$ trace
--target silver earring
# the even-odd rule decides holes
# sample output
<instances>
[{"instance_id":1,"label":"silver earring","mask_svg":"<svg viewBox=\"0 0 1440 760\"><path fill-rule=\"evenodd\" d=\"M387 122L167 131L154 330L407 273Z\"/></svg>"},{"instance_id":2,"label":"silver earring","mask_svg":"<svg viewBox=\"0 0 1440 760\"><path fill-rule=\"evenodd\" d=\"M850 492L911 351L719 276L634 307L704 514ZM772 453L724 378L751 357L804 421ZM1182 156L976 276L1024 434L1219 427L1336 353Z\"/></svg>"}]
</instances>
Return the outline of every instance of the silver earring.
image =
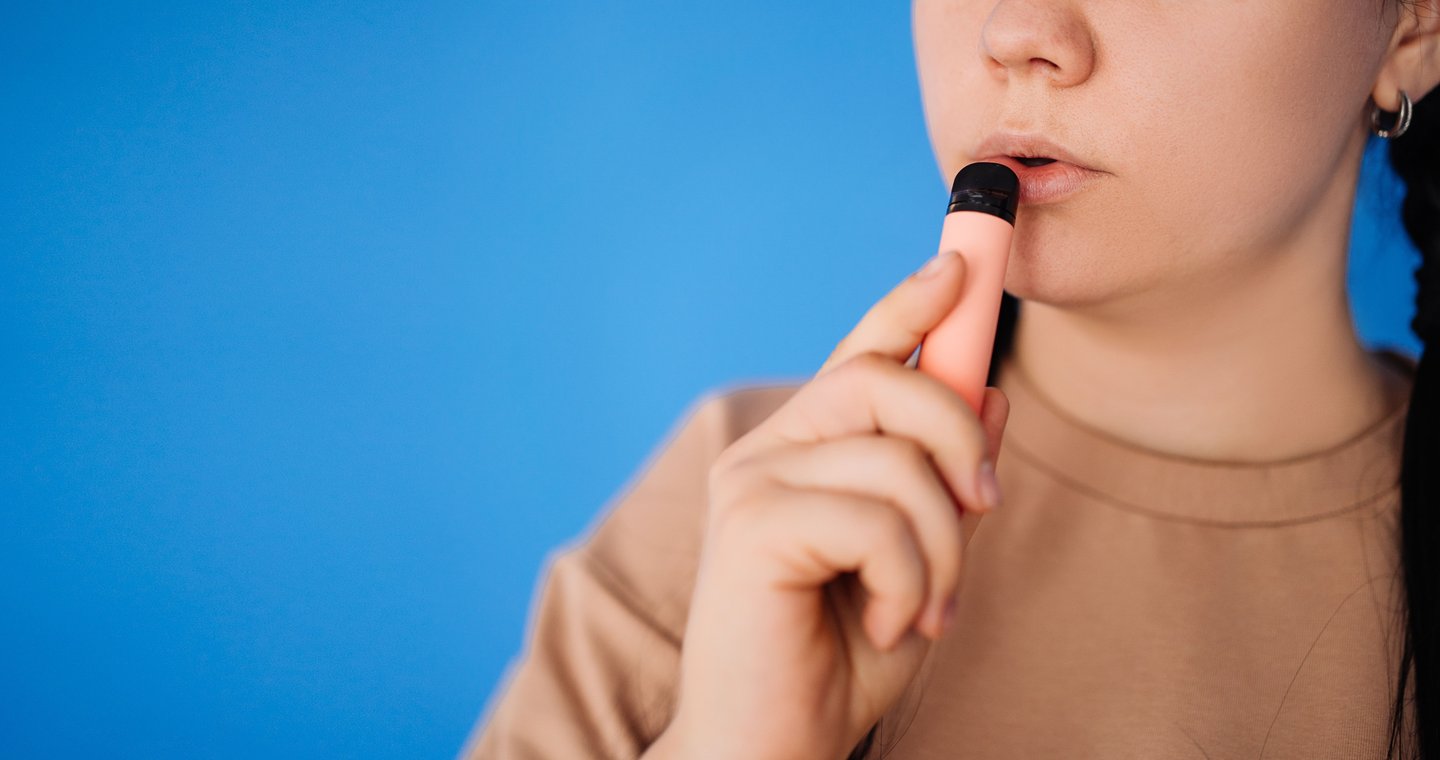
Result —
<instances>
[{"instance_id":1,"label":"silver earring","mask_svg":"<svg viewBox=\"0 0 1440 760\"><path fill-rule=\"evenodd\" d=\"M1399 90L1400 105L1394 126L1388 130L1380 129L1378 117L1381 110L1377 103L1371 113L1371 121L1372 131L1381 138L1391 139L1400 137L1410 126L1412 115L1412 103L1405 91Z\"/></svg>"}]
</instances>

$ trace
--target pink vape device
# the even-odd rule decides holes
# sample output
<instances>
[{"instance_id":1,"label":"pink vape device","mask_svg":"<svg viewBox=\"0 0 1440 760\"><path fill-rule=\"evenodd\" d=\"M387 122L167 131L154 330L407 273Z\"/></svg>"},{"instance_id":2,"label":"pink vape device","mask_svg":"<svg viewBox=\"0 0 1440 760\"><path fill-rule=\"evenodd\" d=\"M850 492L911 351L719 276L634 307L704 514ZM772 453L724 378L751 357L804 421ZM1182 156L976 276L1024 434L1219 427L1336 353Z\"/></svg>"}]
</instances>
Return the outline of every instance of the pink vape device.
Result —
<instances>
[{"instance_id":1,"label":"pink vape device","mask_svg":"<svg viewBox=\"0 0 1440 760\"><path fill-rule=\"evenodd\" d=\"M966 400L978 416L981 410L995 336L1019 196L1019 180L1011 168L992 162L974 162L960 169L953 182L948 209L942 228L939 251L957 250L966 262L962 290L955 308L923 337L915 368L944 382Z\"/></svg>"}]
</instances>

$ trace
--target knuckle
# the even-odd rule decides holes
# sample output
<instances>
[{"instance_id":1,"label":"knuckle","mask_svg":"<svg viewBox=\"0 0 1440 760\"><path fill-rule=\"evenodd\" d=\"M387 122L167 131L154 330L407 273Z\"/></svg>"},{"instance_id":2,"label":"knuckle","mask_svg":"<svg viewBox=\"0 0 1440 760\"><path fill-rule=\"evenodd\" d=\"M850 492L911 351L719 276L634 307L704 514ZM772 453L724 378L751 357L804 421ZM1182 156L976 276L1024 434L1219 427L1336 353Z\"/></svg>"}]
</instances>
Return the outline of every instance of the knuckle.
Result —
<instances>
[{"instance_id":1,"label":"knuckle","mask_svg":"<svg viewBox=\"0 0 1440 760\"><path fill-rule=\"evenodd\" d=\"M711 464L708 470L706 483L707 491L713 509L729 500L731 493L730 486L731 482L730 473L732 467L728 460L723 461L718 459Z\"/></svg>"},{"instance_id":2,"label":"knuckle","mask_svg":"<svg viewBox=\"0 0 1440 760\"><path fill-rule=\"evenodd\" d=\"M755 492L764 484L770 482L768 458L761 456L752 456L728 463L724 470L717 476L712 477L711 487L712 492L723 498L728 497L732 498Z\"/></svg>"},{"instance_id":3,"label":"knuckle","mask_svg":"<svg viewBox=\"0 0 1440 760\"><path fill-rule=\"evenodd\" d=\"M736 452L738 448L732 445L723 450L711 463L707 472L707 485L712 493L721 491L730 481L740 455Z\"/></svg>"},{"instance_id":4,"label":"knuckle","mask_svg":"<svg viewBox=\"0 0 1440 760\"><path fill-rule=\"evenodd\" d=\"M707 530L712 541L725 545L734 545L737 541L742 543L754 541L759 531L760 523L764 510L760 508L761 500L760 495L754 492L749 492L737 496L726 502L723 508L712 514Z\"/></svg>"},{"instance_id":5,"label":"knuckle","mask_svg":"<svg viewBox=\"0 0 1440 760\"><path fill-rule=\"evenodd\" d=\"M930 461L930 451L924 444L911 438L895 436L883 436L885 443L881 448L879 456L882 460L882 465L886 471L899 473L903 478L902 482L913 483L923 482L931 478L933 471Z\"/></svg>"},{"instance_id":6,"label":"knuckle","mask_svg":"<svg viewBox=\"0 0 1440 760\"><path fill-rule=\"evenodd\" d=\"M942 517L949 516L946 521L958 523L958 517L953 508L950 491L931 451L922 443L913 439L894 436L884 436L886 443L877 455L881 461L880 466L884 471L895 474L896 482L903 490L906 496L916 500L915 509L931 510L942 504L948 508L939 511ZM943 494L944 502L934 502L935 493ZM944 536L936 536L937 540L944 540Z\"/></svg>"},{"instance_id":7,"label":"knuckle","mask_svg":"<svg viewBox=\"0 0 1440 760\"><path fill-rule=\"evenodd\" d=\"M866 367L879 357L876 352L868 350L852 352L837 350L837 354L845 354L843 359L836 364L831 374L844 378L848 378L858 372L868 371Z\"/></svg>"},{"instance_id":8,"label":"knuckle","mask_svg":"<svg viewBox=\"0 0 1440 760\"><path fill-rule=\"evenodd\" d=\"M863 392L861 388L872 386L884 381L887 372L893 364L892 360L883 354L873 350L866 350L848 357L837 373L839 382L848 383L851 387L847 388L847 392Z\"/></svg>"},{"instance_id":9,"label":"knuckle","mask_svg":"<svg viewBox=\"0 0 1440 760\"><path fill-rule=\"evenodd\" d=\"M868 350L857 353L848 360L853 364L857 371L869 373L882 372L891 363L888 357L875 350Z\"/></svg>"},{"instance_id":10,"label":"knuckle","mask_svg":"<svg viewBox=\"0 0 1440 760\"><path fill-rule=\"evenodd\" d=\"M763 486L770 481L764 476L764 458L759 456L737 457L732 455L721 460L717 459L710 467L707 478L708 512L707 521L713 529L731 525L734 521L749 519L759 503L767 497Z\"/></svg>"},{"instance_id":11,"label":"knuckle","mask_svg":"<svg viewBox=\"0 0 1440 760\"><path fill-rule=\"evenodd\" d=\"M866 529L876 543L888 549L914 553L917 548L908 520L902 513L887 505L866 511Z\"/></svg>"},{"instance_id":12,"label":"knuckle","mask_svg":"<svg viewBox=\"0 0 1440 760\"><path fill-rule=\"evenodd\" d=\"M890 590L890 594L901 607L911 611L919 609L927 599L930 583L925 570L925 562L914 553L897 557L896 564L902 574L903 581Z\"/></svg>"},{"instance_id":13,"label":"knuckle","mask_svg":"<svg viewBox=\"0 0 1440 760\"><path fill-rule=\"evenodd\" d=\"M745 444L749 436L744 436L733 441L719 452L720 453L711 461L710 473L723 472L739 460L746 458L750 454Z\"/></svg>"},{"instance_id":14,"label":"knuckle","mask_svg":"<svg viewBox=\"0 0 1440 760\"><path fill-rule=\"evenodd\" d=\"M821 382L838 385L848 392L853 392L855 387L874 383L880 373L884 372L891 360L884 355L874 350L864 350L847 356L832 369L820 378Z\"/></svg>"}]
</instances>

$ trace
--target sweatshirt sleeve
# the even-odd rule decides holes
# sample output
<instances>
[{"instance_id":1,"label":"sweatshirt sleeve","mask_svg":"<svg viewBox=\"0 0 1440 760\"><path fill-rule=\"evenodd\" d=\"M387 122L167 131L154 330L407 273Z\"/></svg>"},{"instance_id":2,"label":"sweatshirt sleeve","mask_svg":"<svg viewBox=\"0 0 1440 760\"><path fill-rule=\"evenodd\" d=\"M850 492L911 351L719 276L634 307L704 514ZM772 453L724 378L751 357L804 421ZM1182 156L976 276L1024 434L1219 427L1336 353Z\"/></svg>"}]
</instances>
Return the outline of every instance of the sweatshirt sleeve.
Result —
<instances>
[{"instance_id":1,"label":"sweatshirt sleeve","mask_svg":"<svg viewBox=\"0 0 1440 760\"><path fill-rule=\"evenodd\" d=\"M614 497L609 500L580 543L552 551L528 623L523 650L511 663L461 754L462 760L533 760L571 758L635 759L668 726L678 683L680 646L696 573L705 517L709 466L720 452L747 429L762 420L788 392L783 388L712 391L697 398Z\"/></svg>"}]
</instances>

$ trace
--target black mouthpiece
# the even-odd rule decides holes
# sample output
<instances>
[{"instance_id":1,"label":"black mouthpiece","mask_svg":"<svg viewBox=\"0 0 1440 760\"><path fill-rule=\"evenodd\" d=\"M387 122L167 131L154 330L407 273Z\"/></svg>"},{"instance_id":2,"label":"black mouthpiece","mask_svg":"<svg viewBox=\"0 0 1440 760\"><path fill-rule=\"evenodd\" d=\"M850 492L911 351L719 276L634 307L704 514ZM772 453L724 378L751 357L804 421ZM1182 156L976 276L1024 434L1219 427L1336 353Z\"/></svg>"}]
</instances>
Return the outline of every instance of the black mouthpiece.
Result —
<instances>
[{"instance_id":1,"label":"black mouthpiece","mask_svg":"<svg viewBox=\"0 0 1440 760\"><path fill-rule=\"evenodd\" d=\"M965 166L957 173L953 182L947 213L963 210L973 210L991 214L1014 224L1019 195L1019 181L1014 171L1005 165L991 162L975 162Z\"/></svg>"}]
</instances>

